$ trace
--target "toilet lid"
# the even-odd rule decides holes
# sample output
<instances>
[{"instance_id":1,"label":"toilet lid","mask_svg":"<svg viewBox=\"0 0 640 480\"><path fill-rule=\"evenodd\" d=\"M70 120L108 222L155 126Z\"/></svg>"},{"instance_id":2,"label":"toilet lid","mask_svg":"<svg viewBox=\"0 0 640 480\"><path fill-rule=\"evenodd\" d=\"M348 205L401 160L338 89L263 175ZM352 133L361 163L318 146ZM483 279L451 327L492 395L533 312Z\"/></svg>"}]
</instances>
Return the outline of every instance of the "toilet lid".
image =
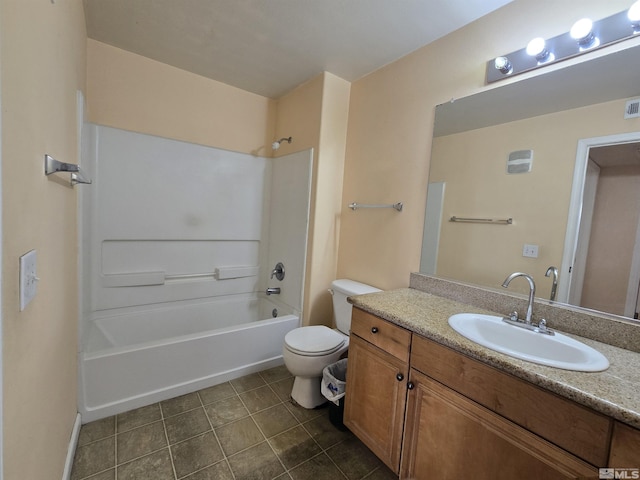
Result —
<instances>
[{"instance_id":1,"label":"toilet lid","mask_svg":"<svg viewBox=\"0 0 640 480\"><path fill-rule=\"evenodd\" d=\"M346 338L341 334L325 326L307 326L292 330L286 334L284 340L287 347L294 352L304 355L320 355L330 353L338 349L344 345Z\"/></svg>"}]
</instances>

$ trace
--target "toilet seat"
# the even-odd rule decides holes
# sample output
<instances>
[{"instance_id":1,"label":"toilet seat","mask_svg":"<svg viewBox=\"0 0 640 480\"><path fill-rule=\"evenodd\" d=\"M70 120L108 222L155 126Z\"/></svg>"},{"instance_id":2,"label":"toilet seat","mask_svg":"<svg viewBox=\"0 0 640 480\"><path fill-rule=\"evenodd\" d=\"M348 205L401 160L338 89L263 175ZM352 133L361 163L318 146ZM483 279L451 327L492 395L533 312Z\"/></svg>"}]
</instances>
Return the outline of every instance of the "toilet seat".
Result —
<instances>
[{"instance_id":1,"label":"toilet seat","mask_svg":"<svg viewBox=\"0 0 640 480\"><path fill-rule=\"evenodd\" d=\"M330 354L340 349L345 344L347 337L325 326L308 326L293 329L285 335L284 343L287 349L294 353L304 356L321 356Z\"/></svg>"}]
</instances>

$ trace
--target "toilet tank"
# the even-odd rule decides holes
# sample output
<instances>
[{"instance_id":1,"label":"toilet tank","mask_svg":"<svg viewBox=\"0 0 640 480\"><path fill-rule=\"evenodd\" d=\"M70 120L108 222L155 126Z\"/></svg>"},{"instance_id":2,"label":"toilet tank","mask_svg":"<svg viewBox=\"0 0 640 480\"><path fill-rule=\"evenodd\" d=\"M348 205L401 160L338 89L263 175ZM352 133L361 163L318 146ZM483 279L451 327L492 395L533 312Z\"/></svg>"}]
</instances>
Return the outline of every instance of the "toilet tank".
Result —
<instances>
[{"instance_id":1,"label":"toilet tank","mask_svg":"<svg viewBox=\"0 0 640 480\"><path fill-rule=\"evenodd\" d=\"M347 297L357 295L369 293L380 292L381 290L369 285L346 279L339 279L332 282L333 307L337 328L343 333L348 335L350 330L352 309L352 305L347 302Z\"/></svg>"}]
</instances>

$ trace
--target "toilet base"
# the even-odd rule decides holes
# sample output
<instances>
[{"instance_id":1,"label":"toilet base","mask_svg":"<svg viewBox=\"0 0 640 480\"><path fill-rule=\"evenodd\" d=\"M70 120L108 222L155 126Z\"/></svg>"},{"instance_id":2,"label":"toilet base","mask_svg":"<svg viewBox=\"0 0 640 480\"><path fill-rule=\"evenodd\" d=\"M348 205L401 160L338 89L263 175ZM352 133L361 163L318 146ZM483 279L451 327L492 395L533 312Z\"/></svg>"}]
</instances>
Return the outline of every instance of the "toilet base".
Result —
<instances>
[{"instance_id":1,"label":"toilet base","mask_svg":"<svg viewBox=\"0 0 640 480\"><path fill-rule=\"evenodd\" d=\"M296 402L299 405L307 409L312 409L325 404L328 400L321 394L321 385L322 377L295 377L291 395L292 400Z\"/></svg>"}]
</instances>

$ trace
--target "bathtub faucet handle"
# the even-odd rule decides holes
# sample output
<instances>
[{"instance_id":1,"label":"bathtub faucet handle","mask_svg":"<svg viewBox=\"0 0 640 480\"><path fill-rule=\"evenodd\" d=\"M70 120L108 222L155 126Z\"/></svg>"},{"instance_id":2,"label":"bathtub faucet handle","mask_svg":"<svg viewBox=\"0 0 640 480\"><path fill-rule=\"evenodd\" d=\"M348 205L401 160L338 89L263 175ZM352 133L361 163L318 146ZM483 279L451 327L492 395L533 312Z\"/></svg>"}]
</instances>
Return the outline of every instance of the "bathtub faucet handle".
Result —
<instances>
[{"instance_id":1,"label":"bathtub faucet handle","mask_svg":"<svg viewBox=\"0 0 640 480\"><path fill-rule=\"evenodd\" d=\"M272 280L274 276L278 279L277 280L281 281L285 278L285 273L284 266L282 262L278 262L275 267L272 271L270 277Z\"/></svg>"},{"instance_id":2,"label":"bathtub faucet handle","mask_svg":"<svg viewBox=\"0 0 640 480\"><path fill-rule=\"evenodd\" d=\"M266 295L279 294L280 294L281 289L278 287L270 287L266 289Z\"/></svg>"}]
</instances>

